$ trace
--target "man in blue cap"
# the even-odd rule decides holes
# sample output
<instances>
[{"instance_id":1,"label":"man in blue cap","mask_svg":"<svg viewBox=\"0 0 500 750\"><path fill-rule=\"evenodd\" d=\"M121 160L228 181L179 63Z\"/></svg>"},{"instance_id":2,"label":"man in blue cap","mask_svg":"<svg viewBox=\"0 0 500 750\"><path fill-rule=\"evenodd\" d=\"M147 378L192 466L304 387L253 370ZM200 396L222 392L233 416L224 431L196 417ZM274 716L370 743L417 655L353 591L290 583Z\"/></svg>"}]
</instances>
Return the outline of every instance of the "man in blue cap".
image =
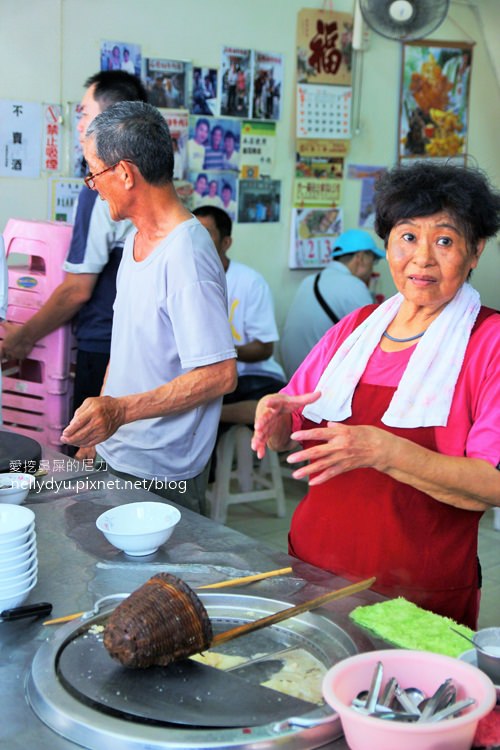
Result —
<instances>
[{"instance_id":1,"label":"man in blue cap","mask_svg":"<svg viewBox=\"0 0 500 750\"><path fill-rule=\"evenodd\" d=\"M368 232L357 229L352 229L343 233L337 238L335 247L332 253L332 262L319 273L308 276L299 285L294 299L289 309L281 339L281 358L287 377L290 378L312 348L330 327L343 317L358 308L373 302L368 286L373 270L374 263L379 259L385 257L385 253L379 249Z\"/></svg>"}]
</instances>

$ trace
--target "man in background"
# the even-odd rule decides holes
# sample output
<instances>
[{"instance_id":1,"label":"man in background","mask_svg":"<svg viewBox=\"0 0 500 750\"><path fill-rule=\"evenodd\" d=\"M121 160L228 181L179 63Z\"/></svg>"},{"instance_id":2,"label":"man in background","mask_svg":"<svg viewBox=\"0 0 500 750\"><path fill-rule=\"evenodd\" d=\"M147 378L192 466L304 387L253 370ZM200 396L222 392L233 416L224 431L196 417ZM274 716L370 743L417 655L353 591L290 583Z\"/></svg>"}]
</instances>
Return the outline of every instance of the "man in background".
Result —
<instances>
[{"instance_id":1,"label":"man in background","mask_svg":"<svg viewBox=\"0 0 500 750\"><path fill-rule=\"evenodd\" d=\"M173 185L173 150L168 126L156 107L140 102L119 102L100 114L89 127L84 144L84 155L91 171L85 182L109 204L112 218L125 217L138 229L127 237L118 274L110 359L102 396L85 400L62 435L62 442L96 449L112 473L127 480L144 479L145 489L203 514L209 462L215 441L223 395L236 387L235 353L227 313L227 296L223 270L209 235L182 204Z\"/></svg>"},{"instance_id":2,"label":"man in background","mask_svg":"<svg viewBox=\"0 0 500 750\"><path fill-rule=\"evenodd\" d=\"M37 313L21 326L3 324L5 332L2 348L3 355L19 359L25 359L39 340L61 326L75 319L75 335L77 343L77 356L74 386L73 407L75 411L87 397L99 395L109 358L114 299L116 291L116 275L126 237L133 228L129 220L114 221L110 215L108 204L97 199L97 193L83 186L78 198L71 243L63 268L67 272L64 279ZM78 124L79 139L82 146L86 130L95 117L116 102L128 100L146 101L147 93L140 80L126 71L100 71L85 82L86 91L81 101L80 118Z\"/></svg>"},{"instance_id":3,"label":"man in background","mask_svg":"<svg viewBox=\"0 0 500 750\"><path fill-rule=\"evenodd\" d=\"M192 212L208 231L214 243L226 275L229 309L229 320L237 356L238 384L235 390L224 397L221 418L222 423L239 423L253 425L255 410L258 400L264 395L275 392L285 385L285 374L273 355L274 344L279 338L275 319L273 302L270 288L262 276L251 267L228 258L227 254L232 244L232 221L225 211L213 205L202 205Z\"/></svg>"},{"instance_id":4,"label":"man in background","mask_svg":"<svg viewBox=\"0 0 500 750\"><path fill-rule=\"evenodd\" d=\"M287 315L281 340L280 353L287 377L290 378L309 352L329 328L353 310L374 302L368 286L376 260L385 257L385 253L379 249L370 235L363 230L351 229L339 235L332 253L332 262L319 273L308 276L299 285Z\"/></svg>"}]
</instances>

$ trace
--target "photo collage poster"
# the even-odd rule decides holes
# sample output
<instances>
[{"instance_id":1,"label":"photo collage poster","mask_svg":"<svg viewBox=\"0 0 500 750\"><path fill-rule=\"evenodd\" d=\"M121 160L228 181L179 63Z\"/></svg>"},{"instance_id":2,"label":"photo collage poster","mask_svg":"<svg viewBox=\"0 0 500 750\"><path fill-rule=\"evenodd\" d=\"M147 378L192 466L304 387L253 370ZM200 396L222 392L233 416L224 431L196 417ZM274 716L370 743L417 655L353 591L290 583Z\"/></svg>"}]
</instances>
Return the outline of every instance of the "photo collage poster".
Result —
<instances>
[{"instance_id":1,"label":"photo collage poster","mask_svg":"<svg viewBox=\"0 0 500 750\"><path fill-rule=\"evenodd\" d=\"M203 200L225 208L234 220L238 220L238 188L240 180L260 182L267 179L266 185L244 186L243 214L245 222L262 223L264 213L247 208L251 192L265 194L273 207L266 214L266 221L275 221L279 215L281 182L271 180L275 159L276 123L280 119L284 71L284 57L278 53L226 46L221 48L221 67L210 67L190 61L144 55L140 43L110 39L101 41L99 51L100 70L121 70L141 78L147 91L149 102L160 109L171 131L174 154L174 184L183 203L191 209ZM54 175L49 188L48 202L51 215L69 220L69 191L74 194L76 185L88 172L77 127L82 113L78 103L69 103L70 136L64 142L68 158L62 159L61 104L39 105L26 102L3 102L2 124L0 133L8 159L2 173L17 176L38 176L42 169ZM65 162L68 166L69 178L58 179ZM13 115L18 119L14 128L9 126ZM198 122L201 135L196 133Z\"/></svg>"}]
</instances>

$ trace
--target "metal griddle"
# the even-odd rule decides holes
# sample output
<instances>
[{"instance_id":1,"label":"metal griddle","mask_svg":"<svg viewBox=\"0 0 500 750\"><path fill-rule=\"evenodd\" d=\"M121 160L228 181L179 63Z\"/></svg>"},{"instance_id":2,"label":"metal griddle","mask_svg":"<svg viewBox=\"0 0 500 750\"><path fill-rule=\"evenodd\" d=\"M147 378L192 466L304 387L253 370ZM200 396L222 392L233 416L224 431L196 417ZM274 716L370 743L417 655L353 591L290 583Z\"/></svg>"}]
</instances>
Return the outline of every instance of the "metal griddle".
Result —
<instances>
[{"instance_id":1,"label":"metal griddle","mask_svg":"<svg viewBox=\"0 0 500 750\"><path fill-rule=\"evenodd\" d=\"M19 471L29 471L29 473L35 473L38 469L42 453L40 444L36 441L25 436L2 429L0 429L0 473L10 472L14 461L19 467Z\"/></svg>"},{"instance_id":2,"label":"metal griddle","mask_svg":"<svg viewBox=\"0 0 500 750\"><path fill-rule=\"evenodd\" d=\"M104 624L110 612L82 621L69 623L55 631L54 638L43 644L35 656L27 688L27 697L35 713L55 731L91 750L113 749L126 750L149 748L181 748L188 750L223 747L237 749L276 742L281 749L302 750L321 746L341 733L340 721L325 704L317 706L266 688L248 679L199 664L184 661L168 667L129 671L110 658L93 626ZM309 612L227 643L218 648L216 652L243 657L247 661L264 654L270 659L289 648L306 650L326 668L357 651L355 644L344 630L322 615ZM202 593L200 597L209 614L215 632L220 632L278 611L289 605L285 602L236 594ZM317 719L331 717L327 724L316 725ZM178 689L183 693L182 702L177 694ZM296 723L295 716L306 723ZM99 687L88 687L95 682Z\"/></svg>"},{"instance_id":3,"label":"metal griddle","mask_svg":"<svg viewBox=\"0 0 500 750\"><path fill-rule=\"evenodd\" d=\"M66 643L59 652L57 663L57 676L69 692L100 711L133 720L152 722L165 725L178 724L196 727L227 727L254 726L313 710L313 704L256 684L228 672L188 659L173 663L165 667L153 667L146 669L127 669L111 658L104 646L101 634L90 634L86 627Z\"/></svg>"}]
</instances>

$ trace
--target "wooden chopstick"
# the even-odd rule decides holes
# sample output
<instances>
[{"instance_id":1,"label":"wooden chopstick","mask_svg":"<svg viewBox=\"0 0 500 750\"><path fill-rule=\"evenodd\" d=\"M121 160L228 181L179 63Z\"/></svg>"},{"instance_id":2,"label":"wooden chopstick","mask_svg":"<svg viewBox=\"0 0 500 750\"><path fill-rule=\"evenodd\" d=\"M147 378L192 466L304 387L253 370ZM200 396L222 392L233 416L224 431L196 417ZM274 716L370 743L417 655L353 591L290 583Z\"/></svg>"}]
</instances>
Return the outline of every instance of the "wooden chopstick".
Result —
<instances>
[{"instance_id":1,"label":"wooden chopstick","mask_svg":"<svg viewBox=\"0 0 500 750\"><path fill-rule=\"evenodd\" d=\"M215 647L246 634L280 622L302 613L318 607L328 602L346 597L371 587L376 580L375 576L357 583L349 585L333 592L328 593L316 598L291 607L260 619L236 627L219 634L214 637L210 644L210 648Z\"/></svg>"},{"instance_id":2,"label":"wooden chopstick","mask_svg":"<svg viewBox=\"0 0 500 750\"><path fill-rule=\"evenodd\" d=\"M288 567L280 569L258 574L242 577L205 585L197 587L197 589L214 589L249 583L266 579L270 577L287 574L292 571L292 567Z\"/></svg>"},{"instance_id":3,"label":"wooden chopstick","mask_svg":"<svg viewBox=\"0 0 500 750\"><path fill-rule=\"evenodd\" d=\"M266 579L270 577L287 574L292 571L292 567L284 568L243 577L231 579L211 584L207 584L196 588L198 589L215 589L254 582ZM45 621L42 625L52 625L65 623L78 618L85 614L85 612L80 612Z\"/></svg>"},{"instance_id":4,"label":"wooden chopstick","mask_svg":"<svg viewBox=\"0 0 500 750\"><path fill-rule=\"evenodd\" d=\"M44 621L42 624L45 625L51 625L63 623L76 619L80 617L86 613L83 611L81 612L75 613L68 615Z\"/></svg>"}]
</instances>

